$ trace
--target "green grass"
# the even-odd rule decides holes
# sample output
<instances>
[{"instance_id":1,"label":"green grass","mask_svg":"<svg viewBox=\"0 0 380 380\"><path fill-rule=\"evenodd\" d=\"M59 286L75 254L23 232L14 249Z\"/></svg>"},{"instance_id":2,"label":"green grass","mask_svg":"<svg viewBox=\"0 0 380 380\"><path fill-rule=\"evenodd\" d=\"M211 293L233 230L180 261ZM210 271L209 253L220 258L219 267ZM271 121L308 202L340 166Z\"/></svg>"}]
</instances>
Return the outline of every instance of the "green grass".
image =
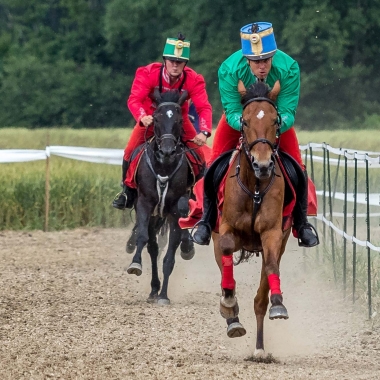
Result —
<instances>
[{"instance_id":1,"label":"green grass","mask_svg":"<svg viewBox=\"0 0 380 380\"><path fill-rule=\"evenodd\" d=\"M52 156L50 160L50 200L49 229L54 230L84 226L119 226L129 220L127 213L111 208L111 201L119 189L120 167L111 165L89 163ZM36 161L35 162L0 164L0 229L43 229L45 217L44 203L45 193L45 179L46 161ZM60 128L42 129L6 128L0 130L0 149L43 149L48 145L60 145L124 149L132 129L97 129L93 130ZM380 134L375 131L328 131L308 132L300 130L298 134L300 144L325 142L334 147L343 147L364 150L380 150ZM316 174L321 175L321 164L316 164ZM320 179L316 187L321 188ZM333 171L330 177L335 178ZM371 184L374 189L375 183Z\"/></svg>"},{"instance_id":2,"label":"green grass","mask_svg":"<svg viewBox=\"0 0 380 380\"><path fill-rule=\"evenodd\" d=\"M300 145L304 145L311 142L316 143L326 143L335 148L342 148L362 150L380 152L380 134L378 129L368 130L337 130L331 131L327 130L323 131L304 131L301 129L297 129L297 134Z\"/></svg>"},{"instance_id":3,"label":"green grass","mask_svg":"<svg viewBox=\"0 0 380 380\"><path fill-rule=\"evenodd\" d=\"M96 164L51 156L50 161L50 197L49 230L56 230L86 226L96 226L111 227L124 225L130 221L129 212L122 212L113 208L110 203L120 188L121 167L113 165ZM35 161L33 162L0 164L0 230L26 230L43 229L45 222L45 183L46 161ZM18 128L0 129L0 149L44 149L48 140L53 145L83 146L88 147L116 148L123 149L131 131L127 129L94 130L46 129L31 130Z\"/></svg>"},{"instance_id":4,"label":"green grass","mask_svg":"<svg viewBox=\"0 0 380 380\"><path fill-rule=\"evenodd\" d=\"M80 129L58 128L44 129L8 128L4 128L0 130L0 149L43 149L48 145L75 146L122 149L124 148L129 137L131 129L127 128L103 129Z\"/></svg>"}]
</instances>

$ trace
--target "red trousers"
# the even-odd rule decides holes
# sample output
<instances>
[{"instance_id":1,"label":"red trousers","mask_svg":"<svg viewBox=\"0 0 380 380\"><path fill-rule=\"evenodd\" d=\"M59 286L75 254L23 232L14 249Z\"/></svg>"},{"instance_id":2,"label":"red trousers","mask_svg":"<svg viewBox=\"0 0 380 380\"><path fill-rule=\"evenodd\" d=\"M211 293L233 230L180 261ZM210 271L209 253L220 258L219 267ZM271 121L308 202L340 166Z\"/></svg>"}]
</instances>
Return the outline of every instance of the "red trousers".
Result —
<instances>
[{"instance_id":1,"label":"red trousers","mask_svg":"<svg viewBox=\"0 0 380 380\"><path fill-rule=\"evenodd\" d=\"M225 114L223 114L219 122L216 130L214 136L211 158L208 164L208 166L223 153L236 147L239 141L241 135L240 131L235 130L227 123ZM294 126L287 131L281 134L279 146L279 150L286 152L290 155L304 168L304 166L299 148L299 145Z\"/></svg>"},{"instance_id":2,"label":"red trousers","mask_svg":"<svg viewBox=\"0 0 380 380\"><path fill-rule=\"evenodd\" d=\"M141 126L138 122L134 127L131 134L128 142L124 150L124 155L123 159L126 161L129 161L133 151L140 145L142 144L154 135L153 124L148 127ZM197 153L202 161L205 161L205 156L203 150L203 148L191 141L195 137L197 133L193 125L188 118L184 117L183 120L183 128L182 141L186 144L188 148L196 150Z\"/></svg>"}]
</instances>

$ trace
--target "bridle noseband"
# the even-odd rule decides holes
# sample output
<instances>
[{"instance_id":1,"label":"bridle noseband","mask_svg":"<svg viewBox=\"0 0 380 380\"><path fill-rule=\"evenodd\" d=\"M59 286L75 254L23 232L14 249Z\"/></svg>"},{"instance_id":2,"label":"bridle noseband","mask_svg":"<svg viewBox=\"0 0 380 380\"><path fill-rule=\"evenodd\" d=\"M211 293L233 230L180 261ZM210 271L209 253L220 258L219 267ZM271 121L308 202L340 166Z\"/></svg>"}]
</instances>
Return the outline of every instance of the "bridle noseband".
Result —
<instances>
[{"instance_id":1,"label":"bridle noseband","mask_svg":"<svg viewBox=\"0 0 380 380\"><path fill-rule=\"evenodd\" d=\"M164 139L169 139L175 141L175 150L179 146L181 147L180 158L177 163L176 167L173 170L170 175L162 176L159 174L157 174L153 166L151 159L147 153L146 156L146 160L149 168L156 179L156 186L159 199L157 204L155 208L154 215L159 215L163 218L163 212L165 204L165 199L169 186L170 181L178 171L181 167L184 161L184 152L183 145L181 141L180 136L177 138L172 134L164 134L160 136L157 135L156 125L154 123L154 133L157 149L160 150L161 148L161 144ZM157 113L162 106L168 105L173 106L181 113L181 107L178 103L172 102L161 102L157 107L155 113ZM150 144L149 143L145 150L146 154L149 147L152 152L154 152Z\"/></svg>"},{"instance_id":2,"label":"bridle noseband","mask_svg":"<svg viewBox=\"0 0 380 380\"><path fill-rule=\"evenodd\" d=\"M235 175L240 186L245 193L252 199L254 204L253 208L251 229L253 233L255 219L263 198L272 186L276 175L274 169L272 171L271 178L269 183L264 190L260 191L260 180L256 178L254 194L244 184L240 177L240 162L241 154L239 154L239 160L236 169L236 173ZM273 143L268 139L262 138L257 139L250 143L248 143L246 136L244 132L244 127L249 125L241 116L241 124L240 129L242 137L241 138L241 145L243 149L252 170L255 171L253 164L254 164L255 159L250 152L253 147L254 146L259 143L264 143L269 145L272 151L272 159L274 163L278 152L278 148L277 144ZM279 133L281 124L281 118L276 105L271 99L264 97L256 97L249 100L243 104L243 111L250 103L257 101L265 101L271 104L275 109L277 113L277 118L276 137L279 137Z\"/></svg>"},{"instance_id":3,"label":"bridle noseband","mask_svg":"<svg viewBox=\"0 0 380 380\"><path fill-rule=\"evenodd\" d=\"M246 155L251 164L253 170L253 166L254 158L250 152L253 147L257 144L261 142L269 145L273 153L272 156L277 154L278 146L267 139L263 138L257 139L250 143L248 143L244 130L244 126L247 126L247 122L243 118L241 115L240 126L240 130L242 137L242 143ZM281 116L278 111L276 104L270 99L266 97L256 97L249 100L243 104L243 110L251 103L257 101L265 101L271 104L275 109L277 113L277 118L276 125L277 123L276 132L276 137L279 137L279 133L282 122Z\"/></svg>"},{"instance_id":4,"label":"bridle noseband","mask_svg":"<svg viewBox=\"0 0 380 380\"><path fill-rule=\"evenodd\" d=\"M163 141L163 140L168 139L173 140L175 144L176 148L181 142L180 135L177 139L173 134L163 134L160 136L158 136L155 124L154 126L154 134L156 141L157 146L160 151L161 149L161 145ZM181 111L181 107L178 103L172 102L161 102L157 107L155 111L155 115L158 112L161 107L166 106L174 106L180 113Z\"/></svg>"}]
</instances>

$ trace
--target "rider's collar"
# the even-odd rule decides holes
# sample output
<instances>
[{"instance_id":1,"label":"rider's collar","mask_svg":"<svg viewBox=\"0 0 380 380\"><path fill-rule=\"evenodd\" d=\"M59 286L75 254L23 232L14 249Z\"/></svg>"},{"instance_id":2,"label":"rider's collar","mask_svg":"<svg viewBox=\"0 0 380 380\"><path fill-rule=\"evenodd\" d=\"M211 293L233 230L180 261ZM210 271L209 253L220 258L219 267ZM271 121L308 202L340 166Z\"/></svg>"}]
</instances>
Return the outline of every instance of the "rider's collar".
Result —
<instances>
[{"instance_id":1,"label":"rider's collar","mask_svg":"<svg viewBox=\"0 0 380 380\"><path fill-rule=\"evenodd\" d=\"M267 77L263 78L265 79L259 79L256 75L255 77L255 82L262 82L266 83L267 79Z\"/></svg>"},{"instance_id":2,"label":"rider's collar","mask_svg":"<svg viewBox=\"0 0 380 380\"><path fill-rule=\"evenodd\" d=\"M168 83L170 83L170 76L168 72L167 71L166 67L164 65L163 74L162 73L164 80ZM175 82L176 83L182 79L184 74L183 70L181 74L179 77L178 76Z\"/></svg>"}]
</instances>

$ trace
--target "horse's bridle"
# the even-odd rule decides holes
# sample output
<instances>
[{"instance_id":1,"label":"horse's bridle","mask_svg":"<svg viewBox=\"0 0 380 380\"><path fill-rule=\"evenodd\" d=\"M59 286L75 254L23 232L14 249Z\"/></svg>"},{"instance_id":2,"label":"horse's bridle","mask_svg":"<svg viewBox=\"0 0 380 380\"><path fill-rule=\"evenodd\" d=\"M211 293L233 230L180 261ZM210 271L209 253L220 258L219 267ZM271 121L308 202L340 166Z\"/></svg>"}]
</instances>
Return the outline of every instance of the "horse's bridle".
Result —
<instances>
[{"instance_id":1,"label":"horse's bridle","mask_svg":"<svg viewBox=\"0 0 380 380\"><path fill-rule=\"evenodd\" d=\"M159 198L158 204L156 206L156 211L158 215L163 216L164 205L165 203L165 198L168 188L170 179L174 176L181 167L183 163L184 158L184 154L183 145L179 136L178 140L173 134L164 134L158 137L154 125L154 134L158 150L160 149L160 145L164 139L172 139L175 143L175 147L181 146L181 156L176 167L169 176L162 176L156 173L153 167L149 154L146 154L146 158L148 166L152 173L156 179L156 186ZM172 102L163 102L158 105L155 112L157 112L162 106L166 105L175 106L177 110L181 111L181 107L178 103ZM147 146L150 147L150 144Z\"/></svg>"},{"instance_id":2,"label":"horse's bridle","mask_svg":"<svg viewBox=\"0 0 380 380\"><path fill-rule=\"evenodd\" d=\"M240 131L242 136L241 141L243 147L248 160L253 170L254 170L253 165L255 159L250 152L253 147L254 146L259 143L263 143L267 144L271 147L272 153L272 159L277 153L278 146L267 139L263 138L259 138L248 144L244 130L244 126L248 126L246 122L241 115L240 126ZM275 109L277 113L277 118L276 125L277 123L276 132L276 136L279 137L280 128L282 121L281 116L278 111L276 104L270 99L265 97L256 97L249 100L243 104L243 110L251 103L257 101L265 101L271 104Z\"/></svg>"},{"instance_id":3,"label":"horse's bridle","mask_svg":"<svg viewBox=\"0 0 380 380\"><path fill-rule=\"evenodd\" d=\"M236 173L235 175L239 184L242 189L254 202L254 207L252 217L252 232L253 234L254 223L257 212L261 204L263 198L272 186L276 175L274 169L272 170L271 179L269 183L263 191L260 191L260 180L256 179L254 194L245 186L240 177L240 162L241 154L239 154L238 161L236 168ZM261 142L269 145L272 151L272 159L274 162L278 153L278 146L267 139L263 138L259 138L248 144L244 130L244 126L248 126L246 122L241 116L241 125L240 129L242 137L241 138L241 145L252 170L253 171L255 170L253 166L255 159L250 152L253 146ZM271 99L264 97L256 97L249 100L243 104L243 111L247 105L255 101L265 101L271 104L275 109L277 113L277 119L276 136L279 137L279 132L281 124L281 118L276 105Z\"/></svg>"},{"instance_id":4,"label":"horse's bridle","mask_svg":"<svg viewBox=\"0 0 380 380\"><path fill-rule=\"evenodd\" d=\"M160 151L161 147L161 144L163 140L168 139L173 140L175 144L176 148L180 143L181 145L181 141L180 137L176 138L173 134L164 134L160 136L157 135L155 125L154 126L154 134L156 141L157 146ZM161 107L166 105L175 106L175 108L181 112L181 107L178 103L172 102L163 102L158 105L155 111L155 113L157 113Z\"/></svg>"}]
</instances>

